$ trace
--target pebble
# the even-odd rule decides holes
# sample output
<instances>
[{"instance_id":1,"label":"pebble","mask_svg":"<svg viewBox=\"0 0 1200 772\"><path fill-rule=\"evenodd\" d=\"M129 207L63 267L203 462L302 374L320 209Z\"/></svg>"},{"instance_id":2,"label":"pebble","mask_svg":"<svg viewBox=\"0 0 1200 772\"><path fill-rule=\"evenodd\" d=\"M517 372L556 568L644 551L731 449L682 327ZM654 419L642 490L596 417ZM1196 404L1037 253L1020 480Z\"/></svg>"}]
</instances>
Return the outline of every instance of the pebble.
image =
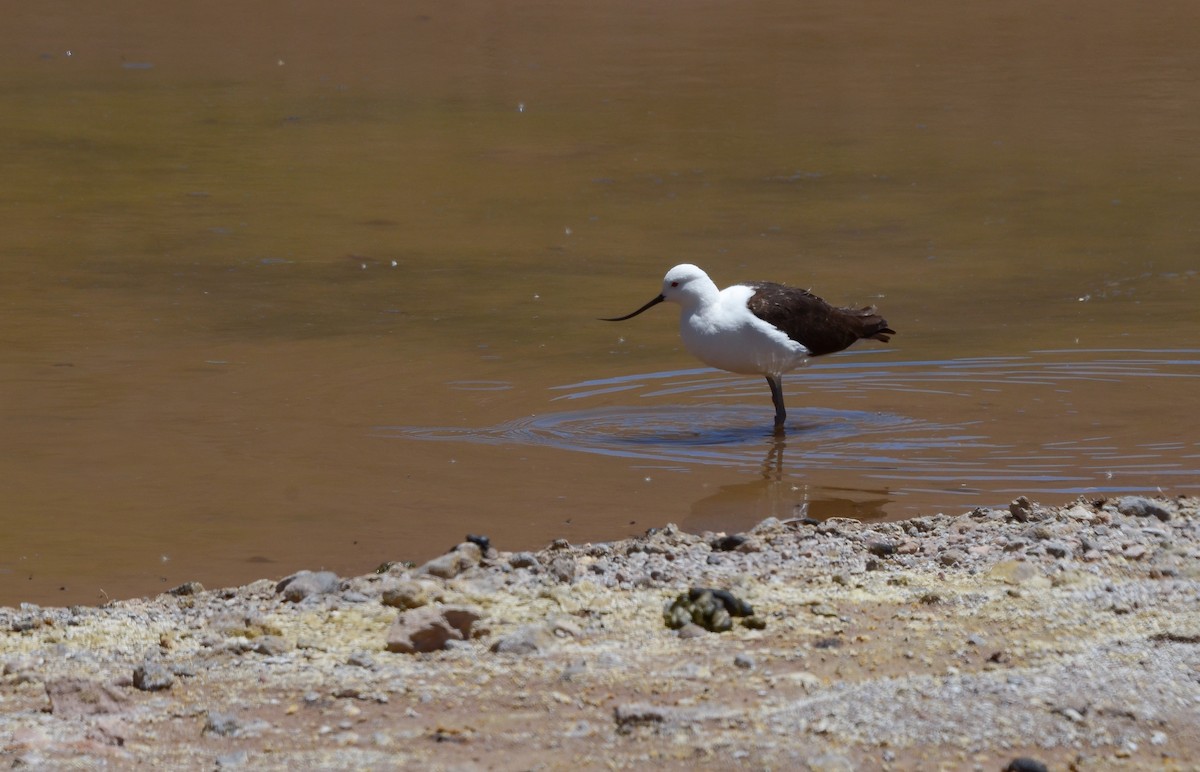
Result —
<instances>
[{"instance_id":1,"label":"pebble","mask_svg":"<svg viewBox=\"0 0 1200 772\"><path fill-rule=\"evenodd\" d=\"M727 535L715 538L709 543L712 549L718 551L730 551L737 550L751 538L742 532L737 534Z\"/></svg>"},{"instance_id":2,"label":"pebble","mask_svg":"<svg viewBox=\"0 0 1200 772\"><path fill-rule=\"evenodd\" d=\"M378 666L374 658L370 653L363 651L355 651L348 656L347 663L352 666L364 668L370 670L375 670Z\"/></svg>"},{"instance_id":3,"label":"pebble","mask_svg":"<svg viewBox=\"0 0 1200 772\"><path fill-rule=\"evenodd\" d=\"M494 653L520 655L527 655L541 652L554 645L558 641L552 632L544 623L535 623L520 627L495 641L489 649Z\"/></svg>"},{"instance_id":4,"label":"pebble","mask_svg":"<svg viewBox=\"0 0 1200 772\"><path fill-rule=\"evenodd\" d=\"M1004 772L1048 772L1048 768L1046 764L1028 757L1019 757L1014 759L1004 768Z\"/></svg>"},{"instance_id":5,"label":"pebble","mask_svg":"<svg viewBox=\"0 0 1200 772\"><path fill-rule=\"evenodd\" d=\"M878 557L888 557L898 552L898 545L891 541L877 540L871 540L866 545L866 549L869 553Z\"/></svg>"},{"instance_id":6,"label":"pebble","mask_svg":"<svg viewBox=\"0 0 1200 772\"><path fill-rule=\"evenodd\" d=\"M335 592L340 587L340 579L335 573L328 571L315 572L303 570L281 580L276 587L276 592L281 593L286 601L293 602L299 602L311 597Z\"/></svg>"},{"instance_id":7,"label":"pebble","mask_svg":"<svg viewBox=\"0 0 1200 772\"><path fill-rule=\"evenodd\" d=\"M1014 585L1022 583L1040 575L1040 571L1032 564L1026 561L1006 560L995 564L988 572L990 576L1007 584Z\"/></svg>"},{"instance_id":8,"label":"pebble","mask_svg":"<svg viewBox=\"0 0 1200 772\"><path fill-rule=\"evenodd\" d=\"M1014 519L1020 522L1026 522L1029 520L1033 510L1033 506L1027 497L1021 496L1011 502L1009 506L1009 512Z\"/></svg>"},{"instance_id":9,"label":"pebble","mask_svg":"<svg viewBox=\"0 0 1200 772\"><path fill-rule=\"evenodd\" d=\"M194 596L204 591L204 587L201 583L194 581L189 581L168 590L167 594L179 597Z\"/></svg>"},{"instance_id":10,"label":"pebble","mask_svg":"<svg viewBox=\"0 0 1200 772\"><path fill-rule=\"evenodd\" d=\"M1134 517L1155 517L1161 521L1165 522L1172 519L1172 513L1163 503L1143 497L1133 496L1126 496L1117 500L1116 507L1121 514Z\"/></svg>"},{"instance_id":11,"label":"pebble","mask_svg":"<svg viewBox=\"0 0 1200 772\"><path fill-rule=\"evenodd\" d=\"M954 566L964 562L966 558L965 554L961 550L952 549L942 552L938 557L938 562L945 566Z\"/></svg>"},{"instance_id":12,"label":"pebble","mask_svg":"<svg viewBox=\"0 0 1200 772\"><path fill-rule=\"evenodd\" d=\"M381 603L386 606L404 609L416 608L429 604L432 595L430 587L427 583L411 580L391 582L385 586L381 594Z\"/></svg>"},{"instance_id":13,"label":"pebble","mask_svg":"<svg viewBox=\"0 0 1200 772\"><path fill-rule=\"evenodd\" d=\"M1145 546L1138 544L1127 546L1122 552L1122 556L1129 560L1139 560L1145 557L1147 553L1147 549Z\"/></svg>"},{"instance_id":14,"label":"pebble","mask_svg":"<svg viewBox=\"0 0 1200 772\"><path fill-rule=\"evenodd\" d=\"M1044 544L1043 548L1048 555L1058 558L1066 558L1070 553L1070 548L1066 545L1060 542L1055 541L1051 541Z\"/></svg>"},{"instance_id":15,"label":"pebble","mask_svg":"<svg viewBox=\"0 0 1200 772\"><path fill-rule=\"evenodd\" d=\"M447 553L431 560L414 570L415 575L427 575L445 579L450 579L458 576L467 570L479 565L483 557L483 553L478 544L470 542L463 542Z\"/></svg>"},{"instance_id":16,"label":"pebble","mask_svg":"<svg viewBox=\"0 0 1200 772\"><path fill-rule=\"evenodd\" d=\"M548 567L549 574L559 582L569 584L575 580L577 572L577 566L575 558L568 554L556 555L552 558Z\"/></svg>"},{"instance_id":17,"label":"pebble","mask_svg":"<svg viewBox=\"0 0 1200 772\"><path fill-rule=\"evenodd\" d=\"M161 691L171 688L175 679L173 674L166 666L148 660L134 669L132 679L134 687L143 691Z\"/></svg>"},{"instance_id":18,"label":"pebble","mask_svg":"<svg viewBox=\"0 0 1200 772\"><path fill-rule=\"evenodd\" d=\"M536 569L541 566L535 554L531 552L526 551L515 553L509 558L509 564L514 568Z\"/></svg>"},{"instance_id":19,"label":"pebble","mask_svg":"<svg viewBox=\"0 0 1200 772\"><path fill-rule=\"evenodd\" d=\"M466 640L471 637L473 624L481 619L479 614L469 609L449 607L424 606L401 613L386 634L385 650L396 653L413 653L434 651L446 648L448 640Z\"/></svg>"},{"instance_id":20,"label":"pebble","mask_svg":"<svg viewBox=\"0 0 1200 772\"><path fill-rule=\"evenodd\" d=\"M209 710L203 732L223 736L235 736L241 729L242 725L238 718L232 714L213 710Z\"/></svg>"}]
</instances>

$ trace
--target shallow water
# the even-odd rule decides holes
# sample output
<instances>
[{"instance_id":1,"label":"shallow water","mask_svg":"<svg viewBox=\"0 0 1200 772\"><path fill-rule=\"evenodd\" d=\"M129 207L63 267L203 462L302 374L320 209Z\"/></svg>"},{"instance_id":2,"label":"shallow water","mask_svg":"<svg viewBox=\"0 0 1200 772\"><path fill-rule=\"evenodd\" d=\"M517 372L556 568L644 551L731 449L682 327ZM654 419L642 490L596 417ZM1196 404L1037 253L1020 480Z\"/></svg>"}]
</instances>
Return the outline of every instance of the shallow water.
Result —
<instances>
[{"instance_id":1,"label":"shallow water","mask_svg":"<svg viewBox=\"0 0 1200 772\"><path fill-rule=\"evenodd\" d=\"M490 427L384 427L379 432L396 438L551 448L625 458L641 469L704 475L706 465L761 473L759 502L746 495L715 517L710 506L699 517L709 529L745 526L762 517L853 515L865 519L893 518L974 506L1001 506L1020 493L1043 495L1053 500L1118 493L1195 492L1200 486L1200 443L1192 433L1160 427L1155 441L1144 441L1144 427L1099 417L1098 412L1122 394L1131 402L1143 401L1149 392L1180 393L1200 387L1200 349L1172 351L1038 351L1025 356L931 361L854 361L851 357L811 366L798 376L811 400L829 400L821 394L856 389L865 409L802 408L790 410L786 436L777 439L770 424L771 411L761 405L764 388L750 389L750 379L729 377L707 369L627 376L555 387L565 393L555 398L589 403L619 392L626 396L629 406L602 406L521 417ZM1029 430L1051 419L1062 433L1049 438ZM943 406L936 418L914 404L933 398ZM824 481L841 478L848 480L828 495ZM1105 392L1099 399L1089 392L1093 386ZM751 503L753 515L738 511Z\"/></svg>"},{"instance_id":2,"label":"shallow water","mask_svg":"<svg viewBox=\"0 0 1200 772\"><path fill-rule=\"evenodd\" d=\"M1000 504L1021 493L1053 501L1126 492L1195 493L1198 483L1196 306L1200 223L1200 51L1193 42L1200 6L1166 3L1149 12L1113 2L900 8L881 2L793 4L363 3L349 9L308 2L163 8L129 0L90 10L57 1L14 7L0 35L0 137L7 148L0 245L1 602L94 602L198 580L212 586L318 567L361 573L386 560L423 559L476 532L507 548L535 548L554 538L611 539L667 523L732 531L767 516L890 518ZM784 442L773 439L766 383L699 368L681 349L671 306L614 326L594 320L632 310L654 294L665 269L687 259L723 283L764 278L802 285L841 305L875 303L899 333L889 345L867 342L785 377L791 424Z\"/></svg>"}]
</instances>

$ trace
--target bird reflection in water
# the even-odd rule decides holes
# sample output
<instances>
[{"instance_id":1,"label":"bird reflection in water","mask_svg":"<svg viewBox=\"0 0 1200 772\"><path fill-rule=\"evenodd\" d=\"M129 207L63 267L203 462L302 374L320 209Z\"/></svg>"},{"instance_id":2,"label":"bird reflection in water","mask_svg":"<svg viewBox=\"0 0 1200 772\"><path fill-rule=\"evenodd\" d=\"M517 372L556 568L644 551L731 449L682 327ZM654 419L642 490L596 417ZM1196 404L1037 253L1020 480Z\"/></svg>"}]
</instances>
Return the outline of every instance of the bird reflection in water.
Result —
<instances>
[{"instance_id":1,"label":"bird reflection in water","mask_svg":"<svg viewBox=\"0 0 1200 772\"><path fill-rule=\"evenodd\" d=\"M757 478L746 482L720 486L717 491L693 503L684 524L685 531L698 532L706 530L732 532L748 529L770 516L784 521L808 518L822 520L832 517L846 517L864 521L877 521L885 518L885 507L894 500L888 488L861 488L817 484L803 480L801 467L785 471L786 439L773 435L767 442L767 449Z\"/></svg>"}]
</instances>

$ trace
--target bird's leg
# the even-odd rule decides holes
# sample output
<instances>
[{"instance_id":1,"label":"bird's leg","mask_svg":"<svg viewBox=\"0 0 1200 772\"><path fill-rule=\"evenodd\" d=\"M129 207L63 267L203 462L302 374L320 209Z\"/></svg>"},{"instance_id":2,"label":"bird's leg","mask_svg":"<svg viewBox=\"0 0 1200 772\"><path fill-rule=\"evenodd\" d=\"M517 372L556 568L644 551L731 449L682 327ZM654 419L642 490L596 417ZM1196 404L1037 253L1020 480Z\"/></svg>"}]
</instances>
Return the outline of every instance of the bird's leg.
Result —
<instances>
[{"instance_id":1,"label":"bird's leg","mask_svg":"<svg viewBox=\"0 0 1200 772\"><path fill-rule=\"evenodd\" d=\"M771 390L772 399L776 412L774 424L776 433L782 433L786 417L786 410L784 404L781 377L777 375L767 375L766 378Z\"/></svg>"}]
</instances>

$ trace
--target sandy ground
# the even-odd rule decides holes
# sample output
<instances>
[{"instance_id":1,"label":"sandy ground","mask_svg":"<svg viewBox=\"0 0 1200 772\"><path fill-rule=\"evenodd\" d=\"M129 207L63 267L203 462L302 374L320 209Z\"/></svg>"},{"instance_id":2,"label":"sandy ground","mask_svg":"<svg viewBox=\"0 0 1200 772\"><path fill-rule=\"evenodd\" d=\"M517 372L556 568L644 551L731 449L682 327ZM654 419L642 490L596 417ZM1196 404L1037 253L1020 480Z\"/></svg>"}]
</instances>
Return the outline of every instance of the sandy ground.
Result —
<instances>
[{"instance_id":1,"label":"sandy ground","mask_svg":"<svg viewBox=\"0 0 1200 772\"><path fill-rule=\"evenodd\" d=\"M1003 769L1018 758L1036 769L1195 769L1200 763L1200 523L1196 499L1126 498L1045 507L1019 499L1009 508L889 523L766 521L745 534L685 534L670 526L637 539L593 546L557 543L537 553L508 553L470 542L422 567L395 566L355 579L312 573L212 592L189 584L161 596L91 607L0 609L0 744L7 764L38 769L110 768L381 769L769 768L778 769ZM693 588L728 592L674 605Z\"/></svg>"}]
</instances>

